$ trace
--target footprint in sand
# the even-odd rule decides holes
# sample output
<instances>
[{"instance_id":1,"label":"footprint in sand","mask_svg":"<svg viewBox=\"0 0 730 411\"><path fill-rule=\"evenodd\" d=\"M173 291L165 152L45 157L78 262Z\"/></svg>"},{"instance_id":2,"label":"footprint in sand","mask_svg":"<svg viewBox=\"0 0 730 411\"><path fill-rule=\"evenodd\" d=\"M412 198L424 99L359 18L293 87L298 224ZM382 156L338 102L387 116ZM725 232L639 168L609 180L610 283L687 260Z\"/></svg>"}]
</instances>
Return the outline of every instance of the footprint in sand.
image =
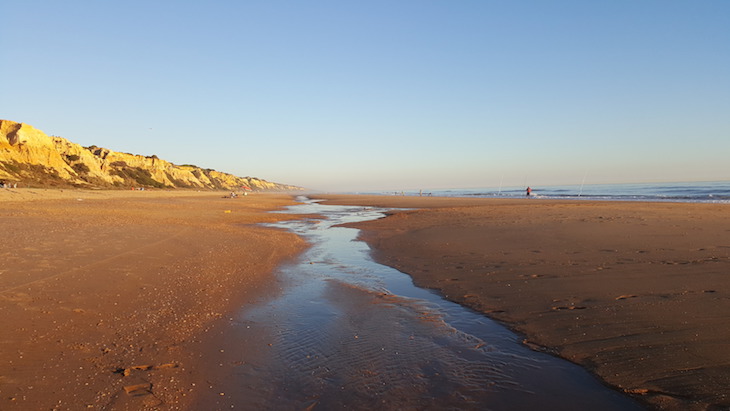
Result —
<instances>
[{"instance_id":1,"label":"footprint in sand","mask_svg":"<svg viewBox=\"0 0 730 411\"><path fill-rule=\"evenodd\" d=\"M0 294L0 300L11 302L22 303L27 303L33 301L29 294L20 292L18 293L14 293Z\"/></svg>"},{"instance_id":2,"label":"footprint in sand","mask_svg":"<svg viewBox=\"0 0 730 411\"><path fill-rule=\"evenodd\" d=\"M151 387L151 383L143 383L141 384L137 384L126 386L124 386L124 390L128 395L133 396L142 396L152 394Z\"/></svg>"},{"instance_id":3,"label":"footprint in sand","mask_svg":"<svg viewBox=\"0 0 730 411\"><path fill-rule=\"evenodd\" d=\"M585 306L576 306L570 305L572 306L555 306L551 307L551 309L556 311L565 310L580 310L588 308Z\"/></svg>"}]
</instances>

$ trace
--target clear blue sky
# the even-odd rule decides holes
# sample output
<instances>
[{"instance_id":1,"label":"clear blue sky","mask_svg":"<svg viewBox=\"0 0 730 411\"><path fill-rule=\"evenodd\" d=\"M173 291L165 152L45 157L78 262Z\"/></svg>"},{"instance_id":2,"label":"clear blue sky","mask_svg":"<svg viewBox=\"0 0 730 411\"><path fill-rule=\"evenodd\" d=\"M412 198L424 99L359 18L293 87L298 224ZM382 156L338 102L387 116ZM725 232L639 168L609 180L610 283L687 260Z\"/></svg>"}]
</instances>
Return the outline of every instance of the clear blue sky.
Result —
<instances>
[{"instance_id":1,"label":"clear blue sky","mask_svg":"<svg viewBox=\"0 0 730 411\"><path fill-rule=\"evenodd\" d=\"M1 118L28 123L51 135L59 135L78 143L164 158L178 164L190 163L239 175L333 191L485 187L500 185L540 185L586 183L730 179L730 1L613 0L609 1L372 0L252 1L26 1L3 2L0 30Z\"/></svg>"}]
</instances>

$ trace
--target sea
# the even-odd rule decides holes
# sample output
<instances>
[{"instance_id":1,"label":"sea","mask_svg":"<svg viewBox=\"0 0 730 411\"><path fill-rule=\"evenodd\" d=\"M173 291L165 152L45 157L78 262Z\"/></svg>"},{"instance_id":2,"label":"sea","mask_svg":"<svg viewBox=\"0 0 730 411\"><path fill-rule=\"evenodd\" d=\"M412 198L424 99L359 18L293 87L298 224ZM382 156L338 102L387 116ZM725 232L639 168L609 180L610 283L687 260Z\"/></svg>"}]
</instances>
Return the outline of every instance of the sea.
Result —
<instances>
[{"instance_id":1,"label":"sea","mask_svg":"<svg viewBox=\"0 0 730 411\"><path fill-rule=\"evenodd\" d=\"M622 201L681 202L716 203L730 203L730 181L715 181L713 182L687 182L651 183L595 184L561 185L547 186L531 186L531 193L530 198L543 199ZM415 196L466 197L499 198L519 198L526 197L526 187L489 187L485 188L451 189L415 190L359 193L363 194L381 194Z\"/></svg>"}]
</instances>

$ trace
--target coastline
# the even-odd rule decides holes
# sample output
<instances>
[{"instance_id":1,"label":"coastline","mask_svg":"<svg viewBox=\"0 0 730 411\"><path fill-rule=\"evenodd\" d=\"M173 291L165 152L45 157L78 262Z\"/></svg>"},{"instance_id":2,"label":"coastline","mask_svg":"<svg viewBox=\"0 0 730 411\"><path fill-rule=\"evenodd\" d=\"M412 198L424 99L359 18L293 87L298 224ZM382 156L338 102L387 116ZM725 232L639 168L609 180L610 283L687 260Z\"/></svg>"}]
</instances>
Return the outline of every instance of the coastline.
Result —
<instances>
[{"instance_id":1,"label":"coastline","mask_svg":"<svg viewBox=\"0 0 730 411\"><path fill-rule=\"evenodd\" d=\"M201 391L211 389L212 360L219 347L218 331L225 328L229 313L276 292L275 269L284 261L297 256L307 244L295 234L255 225L292 218L285 214L265 213L295 203L290 195L256 194L227 200L222 192L1 189L0 194L0 216L4 244L0 256L0 406L3 410L104 408L123 409L187 409Z\"/></svg>"},{"instance_id":2,"label":"coastline","mask_svg":"<svg viewBox=\"0 0 730 411\"><path fill-rule=\"evenodd\" d=\"M569 201L546 200L334 195L316 195L330 204L355 205L410 209L392 212L384 219L352 225L362 230L360 237L370 245L375 260L409 274L417 285L438 290L447 298L490 316L524 336L527 346L558 355L587 368L609 384L658 409L701 409L730 406L730 360L724 348L730 332L726 319L730 316L730 250L730 218L726 204Z\"/></svg>"}]
</instances>

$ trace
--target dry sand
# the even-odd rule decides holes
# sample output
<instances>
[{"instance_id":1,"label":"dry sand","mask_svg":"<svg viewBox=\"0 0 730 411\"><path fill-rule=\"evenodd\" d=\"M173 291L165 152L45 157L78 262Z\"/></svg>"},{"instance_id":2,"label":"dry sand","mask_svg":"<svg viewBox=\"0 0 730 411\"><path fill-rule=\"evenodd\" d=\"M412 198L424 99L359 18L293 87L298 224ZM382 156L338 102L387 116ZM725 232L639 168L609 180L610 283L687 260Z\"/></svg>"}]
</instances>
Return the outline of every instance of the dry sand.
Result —
<instances>
[{"instance_id":1,"label":"dry sand","mask_svg":"<svg viewBox=\"0 0 730 411\"><path fill-rule=\"evenodd\" d=\"M414 210L393 212L388 218L354 225L364 230L361 237L369 243L377 260L411 275L418 285L439 290L447 298L488 314L524 336L526 344L535 349L548 351L588 368L609 384L638 398L654 409L730 409L730 206L719 204L559 201L527 199L461 199L384 196L326 196L330 204L418 208Z\"/></svg>"},{"instance_id":2,"label":"dry sand","mask_svg":"<svg viewBox=\"0 0 730 411\"><path fill-rule=\"evenodd\" d=\"M3 236L0 251L0 410L81 409L185 409L202 390L215 390L209 375L220 364L210 364L218 347L217 330L225 327L230 312L277 290L272 271L284 260L298 254L307 245L292 233L260 227L252 224L287 219L287 215L264 213L294 202L287 195L254 195L225 200L220 192L100 191L23 189L0 189L0 232Z\"/></svg>"}]
</instances>

